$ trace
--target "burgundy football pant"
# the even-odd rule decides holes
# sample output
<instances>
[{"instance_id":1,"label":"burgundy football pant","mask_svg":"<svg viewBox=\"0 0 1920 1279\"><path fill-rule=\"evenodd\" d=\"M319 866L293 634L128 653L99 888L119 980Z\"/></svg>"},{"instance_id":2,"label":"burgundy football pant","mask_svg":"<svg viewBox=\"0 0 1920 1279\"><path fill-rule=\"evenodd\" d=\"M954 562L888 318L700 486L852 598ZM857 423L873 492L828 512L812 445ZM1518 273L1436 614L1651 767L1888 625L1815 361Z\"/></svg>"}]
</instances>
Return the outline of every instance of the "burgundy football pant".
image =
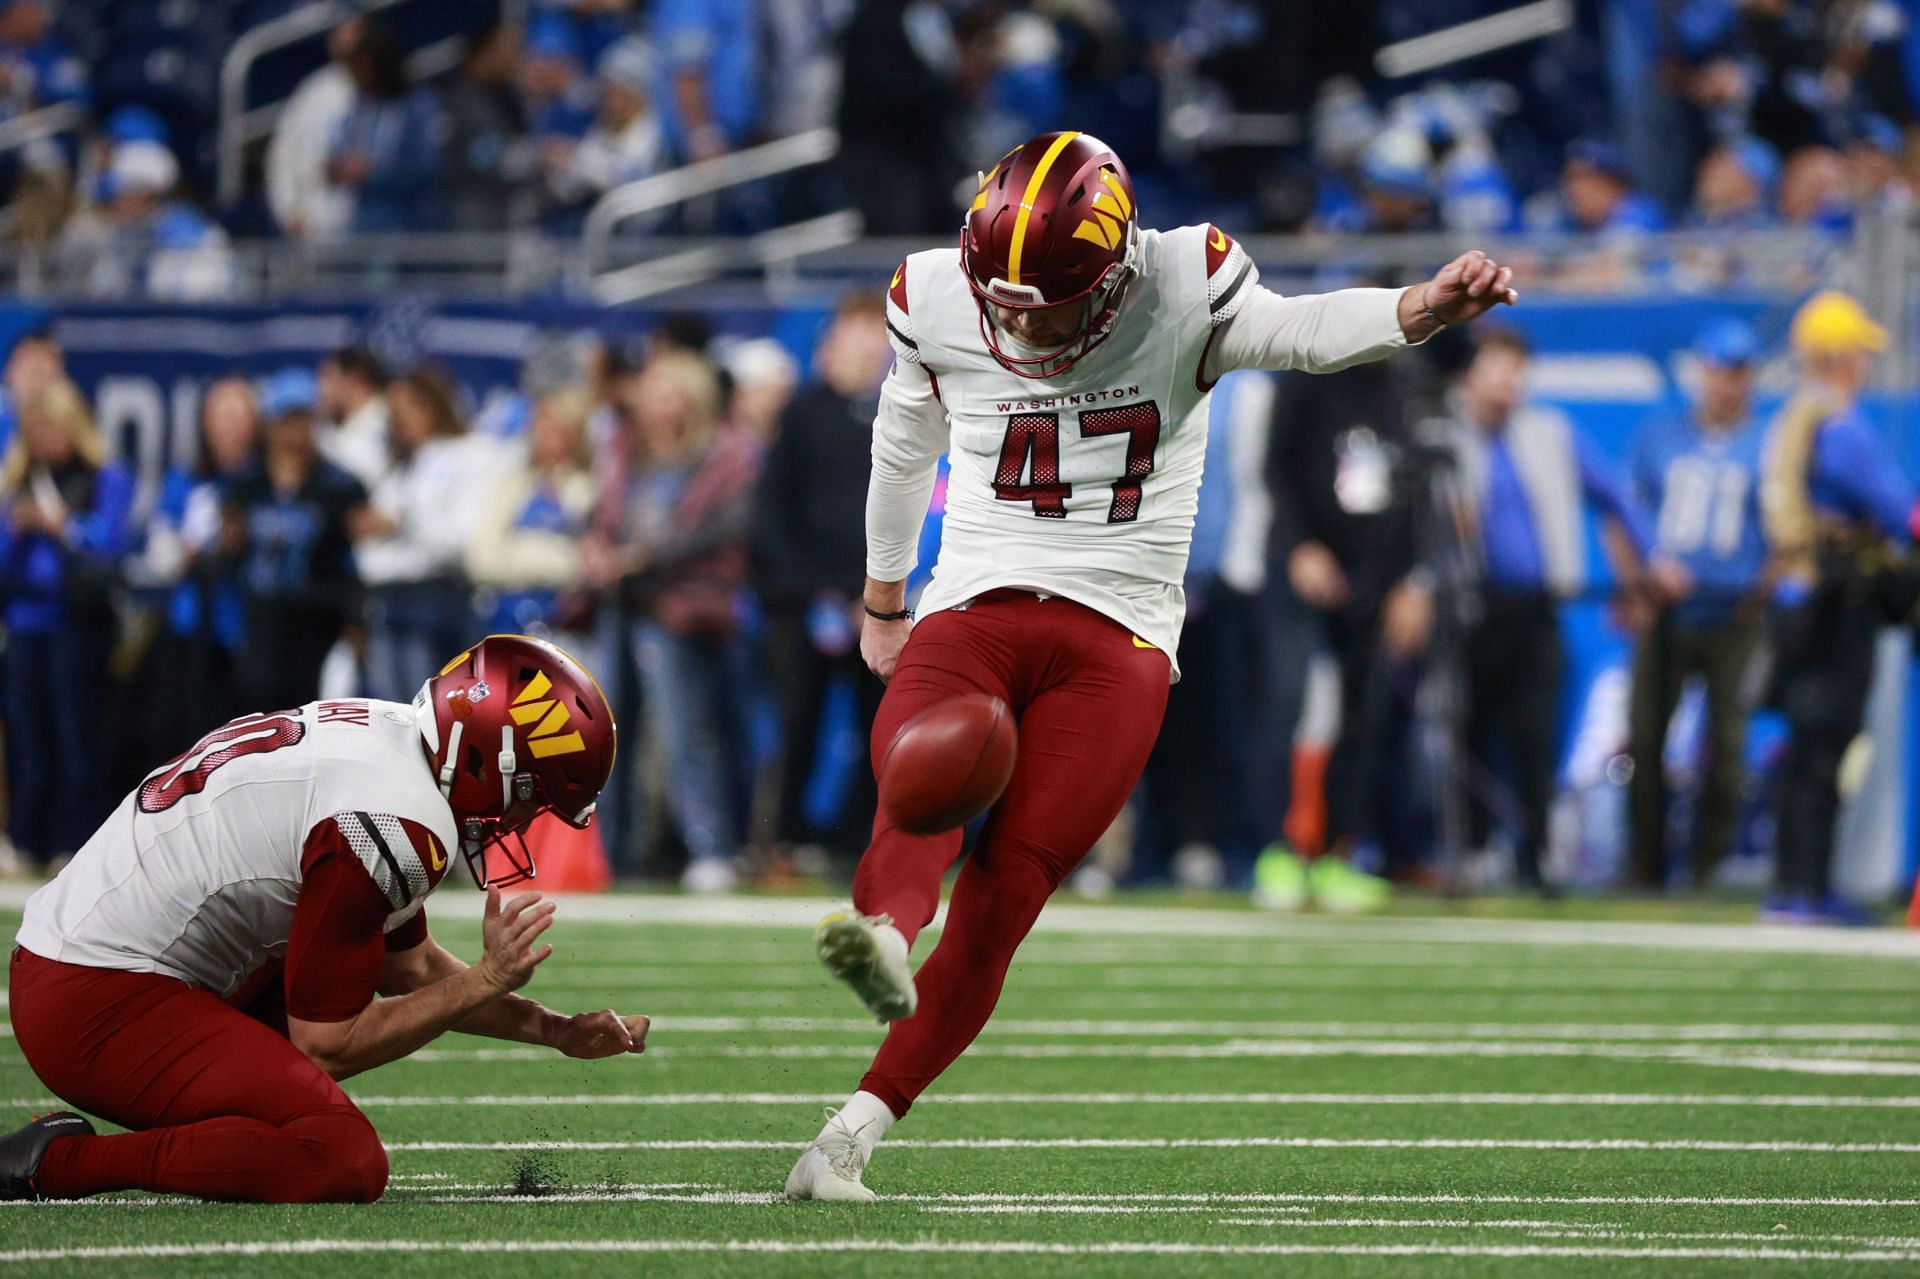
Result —
<instances>
[{"instance_id":1,"label":"burgundy football pant","mask_svg":"<svg viewBox=\"0 0 1920 1279\"><path fill-rule=\"evenodd\" d=\"M374 1201L383 1193L389 1169L385 1150L372 1125L331 1079L282 1034L213 995L169 976L68 965L15 948L10 970L10 1014L20 1049L46 1087L73 1106L136 1131L58 1139L48 1147L37 1180L42 1195L67 1199L126 1188L181 1193L216 1199L277 1203Z\"/></svg>"},{"instance_id":2,"label":"burgundy football pant","mask_svg":"<svg viewBox=\"0 0 1920 1279\"><path fill-rule=\"evenodd\" d=\"M1169 688L1169 658L1099 613L1071 601L1003 590L988 593L968 607L936 613L915 626L875 718L871 748L875 767L900 727L917 712L949 697L985 691L1004 699L1017 719L1020 746L1013 775L954 886L942 937L917 974L918 1009L914 1017L894 1022L861 1086L903 1116L913 1101L973 1041L994 1008L1013 954L1045 903L1117 816L1141 774L1162 720ZM943 876L962 850L962 832L916 837L894 827L881 813L854 880L854 905L864 914L888 914L910 943L935 915Z\"/></svg>"}]
</instances>

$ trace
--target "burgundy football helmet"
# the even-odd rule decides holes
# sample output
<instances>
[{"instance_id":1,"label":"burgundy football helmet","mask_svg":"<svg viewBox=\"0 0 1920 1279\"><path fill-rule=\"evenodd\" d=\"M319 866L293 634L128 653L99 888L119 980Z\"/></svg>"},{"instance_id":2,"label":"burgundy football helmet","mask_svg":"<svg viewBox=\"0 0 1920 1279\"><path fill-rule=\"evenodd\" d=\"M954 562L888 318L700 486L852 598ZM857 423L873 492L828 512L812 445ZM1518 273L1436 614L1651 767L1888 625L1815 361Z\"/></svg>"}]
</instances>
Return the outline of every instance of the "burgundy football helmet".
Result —
<instances>
[{"instance_id":1,"label":"burgundy football helmet","mask_svg":"<svg viewBox=\"0 0 1920 1279\"><path fill-rule=\"evenodd\" d=\"M1138 241L1133 187L1125 166L1106 144L1086 133L1061 132L1039 135L1006 155L983 177L962 229L962 265L980 310L982 332L990 352L1003 366L1025 378L1046 378L1067 370L1106 339L1137 268ZM1000 318L1003 312L1034 311L1077 303L1082 308L1072 336L1052 350L1038 351L1021 344L1012 352Z\"/></svg>"},{"instance_id":2,"label":"burgundy football helmet","mask_svg":"<svg viewBox=\"0 0 1920 1279\"><path fill-rule=\"evenodd\" d=\"M478 887L506 886L533 877L535 867L524 839L525 828L544 811L578 829L590 824L598 797L612 773L618 733L607 700L591 674L558 646L530 636L495 634L455 658L422 685L413 702L414 715L441 790L459 823L462 853ZM490 877L486 867L488 849L497 847L510 870Z\"/></svg>"}]
</instances>

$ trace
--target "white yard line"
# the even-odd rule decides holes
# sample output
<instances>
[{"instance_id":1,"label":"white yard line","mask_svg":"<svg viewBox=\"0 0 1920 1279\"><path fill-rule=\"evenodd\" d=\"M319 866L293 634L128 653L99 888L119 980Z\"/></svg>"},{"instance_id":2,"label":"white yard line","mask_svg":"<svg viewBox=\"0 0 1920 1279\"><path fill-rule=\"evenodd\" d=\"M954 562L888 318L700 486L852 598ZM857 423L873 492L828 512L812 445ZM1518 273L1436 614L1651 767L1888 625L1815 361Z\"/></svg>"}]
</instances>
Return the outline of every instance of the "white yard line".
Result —
<instances>
[{"instance_id":1,"label":"white yard line","mask_svg":"<svg viewBox=\"0 0 1920 1279\"><path fill-rule=\"evenodd\" d=\"M1529 1231L1532 1236L1542 1238L1579 1238L1683 1241L1700 1242L1837 1243L1844 1243L1880 1247L1920 1247L1920 1236L1877 1236L1850 1234L1803 1234L1786 1231L1764 1232L1675 1232L1641 1231L1573 1223L1553 1223L1551 1227ZM1275 1218L1273 1225L1295 1225L1295 1218Z\"/></svg>"},{"instance_id":2,"label":"white yard line","mask_svg":"<svg viewBox=\"0 0 1920 1279\"><path fill-rule=\"evenodd\" d=\"M1879 979L1837 975L1665 968L1637 970L1600 967L1527 968L1520 972L1491 971L1483 964L1426 964L1323 965L1259 963L1170 964L1165 966L1093 965L1098 972L1075 971L1082 966L1022 955L1016 959L1012 981L1025 990L1078 989L1096 981L1102 988L1189 990L1267 989L1289 991L1352 990L1407 992L1437 988L1460 991L1642 990L1741 996L1751 994L1865 992L1914 993L1913 978L1894 975ZM543 983L583 989L665 987L685 984L695 972L704 980L723 980L729 990L777 994L822 988L824 977L798 954L781 963L761 963L716 974L703 971L710 965L631 966L614 964L562 964L542 977Z\"/></svg>"},{"instance_id":3,"label":"white yard line","mask_svg":"<svg viewBox=\"0 0 1920 1279\"><path fill-rule=\"evenodd\" d=\"M1050 905L1037 922L1036 933L1043 939L1066 934L1203 938L1230 945L1242 937L1282 942L1462 944L1473 946L1573 947L1595 945L1658 950L1881 957L1920 961L1920 934L1890 928L1855 930L1772 926L1386 916L1360 919L1307 916L1287 917L1242 910L1171 907L1089 906L1063 902ZM726 927L812 928L823 914L846 905L840 898L699 898L669 894L559 895L562 921ZM484 901L478 893L448 892L435 896L437 918L478 918ZM0 908L20 908L36 885L0 883Z\"/></svg>"},{"instance_id":4,"label":"white yard line","mask_svg":"<svg viewBox=\"0 0 1920 1279\"><path fill-rule=\"evenodd\" d=\"M1466 1021L1353 1022L1320 1020L1259 1021L1220 1019L1055 1019L1014 1017L991 1020L985 1033L991 1039L1002 1036L1095 1037L1174 1037L1229 1036L1280 1038L1595 1039L1660 1042L1779 1041L1854 1041L1920 1045L1920 1026L1898 1022L1776 1023L1754 1022L1564 1022ZM880 1032L869 1018L694 1016L668 1013L654 1018L655 1031L679 1033L855 1033L876 1039Z\"/></svg>"},{"instance_id":5,"label":"white yard line","mask_svg":"<svg viewBox=\"0 0 1920 1279\"><path fill-rule=\"evenodd\" d=\"M361 1240L316 1238L273 1241L99 1246L0 1250L0 1262L33 1264L67 1260L90 1261L340 1254L728 1254L829 1255L837 1254L1230 1257L1314 1256L1710 1260L1882 1263L1920 1261L1920 1251L1901 1249L1826 1250L1758 1247L1612 1247L1523 1244L1215 1244L1133 1241L1074 1244L1034 1241L840 1240L680 1240L634 1239L572 1240Z\"/></svg>"},{"instance_id":6,"label":"white yard line","mask_svg":"<svg viewBox=\"0 0 1920 1279\"><path fill-rule=\"evenodd\" d=\"M1920 1049L1901 1055L1881 1048L1856 1052L1838 1044L1789 1053L1763 1048L1735 1050L1714 1047L1555 1041L1450 1041L1429 1039L1396 1041L1233 1040L1219 1044L1179 1045L1158 1043L1106 1044L983 1044L967 1049L968 1059L1079 1060L1091 1058L1144 1059L1215 1059L1340 1057L1437 1059L1460 1058L1590 1058L1620 1061L1664 1061L1704 1067L1749 1069L1800 1074L1904 1077L1920 1076ZM868 1060L874 1053L872 1044L697 1044L661 1043L657 1034L648 1055L653 1059L828 1060ZM553 1061L552 1050L533 1048L455 1048L427 1048L391 1064L435 1064L451 1061Z\"/></svg>"},{"instance_id":7,"label":"white yard line","mask_svg":"<svg viewBox=\"0 0 1920 1279\"><path fill-rule=\"evenodd\" d=\"M1696 1207L1841 1207L1906 1211L1920 1206L1920 1198L1823 1197L1498 1195L1465 1193L1414 1195L1343 1193L1229 1192L1107 1193L1050 1192L1046 1193L965 1193L884 1195L883 1202L929 1207L964 1206L999 1208L1039 1205L1127 1206L1132 1205L1200 1206L1210 1211L1235 1210L1249 1215L1296 1214L1311 1211L1307 1205L1445 1205ZM777 1205L783 1200L772 1191L693 1190L679 1195L646 1190L572 1191L542 1196L521 1196L497 1192L444 1198L445 1202L503 1203L526 1207L560 1203L649 1201L726 1206ZM0 1201L0 1208L28 1212L70 1208L137 1208L198 1203L186 1196L148 1196L46 1201ZM422 1185L396 1199L415 1204L452 1187ZM1546 1223L1570 1230L1589 1228L1584 1222Z\"/></svg>"},{"instance_id":8,"label":"white yard line","mask_svg":"<svg viewBox=\"0 0 1920 1279\"><path fill-rule=\"evenodd\" d=\"M1920 1096L1861 1096L1794 1094L1437 1092L1433 1093L1238 1092L1181 1093L1083 1092L1079 1093L975 1093L935 1094L927 1099L928 1106L965 1105L1127 1106L1162 1105L1320 1106L1687 1107L1857 1109L1920 1109ZM356 1104L367 1107L687 1106L692 1105L829 1105L844 1100L843 1093L701 1092L450 1095L355 1095ZM52 1104L52 1098L24 1098L6 1103L21 1107Z\"/></svg>"},{"instance_id":9,"label":"white yard line","mask_svg":"<svg viewBox=\"0 0 1920 1279\"><path fill-rule=\"evenodd\" d=\"M1235 1137L1225 1138L973 1138L888 1140L888 1150L1201 1149L1326 1149L1501 1150L1827 1154L1920 1154L1920 1142L1735 1141L1727 1140L1604 1138L1587 1139ZM389 1152L462 1151L797 1151L805 1140L729 1139L636 1139L632 1140L406 1141L387 1144Z\"/></svg>"}]
</instances>

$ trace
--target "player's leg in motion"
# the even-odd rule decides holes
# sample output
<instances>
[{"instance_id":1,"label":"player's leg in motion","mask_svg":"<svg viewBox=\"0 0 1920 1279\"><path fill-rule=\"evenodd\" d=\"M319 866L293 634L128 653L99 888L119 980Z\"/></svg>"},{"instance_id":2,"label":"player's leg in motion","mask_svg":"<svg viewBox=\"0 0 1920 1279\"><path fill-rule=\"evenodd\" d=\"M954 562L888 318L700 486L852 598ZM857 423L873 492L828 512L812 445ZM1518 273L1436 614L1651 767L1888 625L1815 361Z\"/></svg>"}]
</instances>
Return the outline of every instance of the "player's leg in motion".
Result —
<instances>
[{"instance_id":1,"label":"player's leg in motion","mask_svg":"<svg viewBox=\"0 0 1920 1279\"><path fill-rule=\"evenodd\" d=\"M854 891L855 912L830 915L816 931L816 950L832 972L851 987L880 1019L889 1022L914 1014L917 993L907 959L909 947L937 910L942 879L962 849L962 831L920 837L901 830L877 809L870 843L855 872ZM1019 666L1017 604L997 594L967 609L938 612L916 625L875 716L871 737L871 763L877 777L885 752L904 724L926 708L964 694L988 693L1018 707L1014 678Z\"/></svg>"},{"instance_id":2,"label":"player's leg in motion","mask_svg":"<svg viewBox=\"0 0 1920 1279\"><path fill-rule=\"evenodd\" d=\"M787 1187L790 1197L871 1199L858 1179L869 1155L885 1131L973 1040L992 1013L1013 954L1045 903L1116 817L1143 769L1165 711L1169 669L1167 659L1106 618L1067 601L1030 601L1013 611L1020 639L1009 699L1018 718L1020 749L1012 779L957 880L940 941L914 979L920 1003L915 1015L895 1022L851 1102L833 1117L796 1167ZM940 876L957 851L957 838L935 848L916 849L877 838L856 875L856 904L863 913L892 913L918 931L937 906Z\"/></svg>"},{"instance_id":3,"label":"player's leg in motion","mask_svg":"<svg viewBox=\"0 0 1920 1279\"><path fill-rule=\"evenodd\" d=\"M20 1048L43 1083L69 1103L137 1131L120 1134L71 1136L54 1140L39 1157L30 1190L48 1198L72 1198L132 1188L256 1202L371 1202L383 1193L389 1167L377 1132L332 1079L280 1034L207 993L165 976L70 966L17 951L11 967L11 1014Z\"/></svg>"}]
</instances>

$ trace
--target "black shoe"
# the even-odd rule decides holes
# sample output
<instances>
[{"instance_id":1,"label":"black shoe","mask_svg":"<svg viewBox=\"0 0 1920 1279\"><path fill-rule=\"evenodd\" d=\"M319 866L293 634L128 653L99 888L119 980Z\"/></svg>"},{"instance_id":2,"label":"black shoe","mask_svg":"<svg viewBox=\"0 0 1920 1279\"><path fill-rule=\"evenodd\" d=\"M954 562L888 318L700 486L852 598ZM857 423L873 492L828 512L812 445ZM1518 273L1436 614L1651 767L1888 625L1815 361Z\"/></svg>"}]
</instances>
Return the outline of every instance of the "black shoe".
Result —
<instances>
[{"instance_id":1,"label":"black shoe","mask_svg":"<svg viewBox=\"0 0 1920 1279\"><path fill-rule=\"evenodd\" d=\"M37 1118L25 1127L0 1139L0 1201L40 1198L40 1192L36 1182L40 1164L49 1145L57 1139L70 1136L95 1135L95 1129L85 1117L70 1111L57 1111Z\"/></svg>"}]
</instances>

